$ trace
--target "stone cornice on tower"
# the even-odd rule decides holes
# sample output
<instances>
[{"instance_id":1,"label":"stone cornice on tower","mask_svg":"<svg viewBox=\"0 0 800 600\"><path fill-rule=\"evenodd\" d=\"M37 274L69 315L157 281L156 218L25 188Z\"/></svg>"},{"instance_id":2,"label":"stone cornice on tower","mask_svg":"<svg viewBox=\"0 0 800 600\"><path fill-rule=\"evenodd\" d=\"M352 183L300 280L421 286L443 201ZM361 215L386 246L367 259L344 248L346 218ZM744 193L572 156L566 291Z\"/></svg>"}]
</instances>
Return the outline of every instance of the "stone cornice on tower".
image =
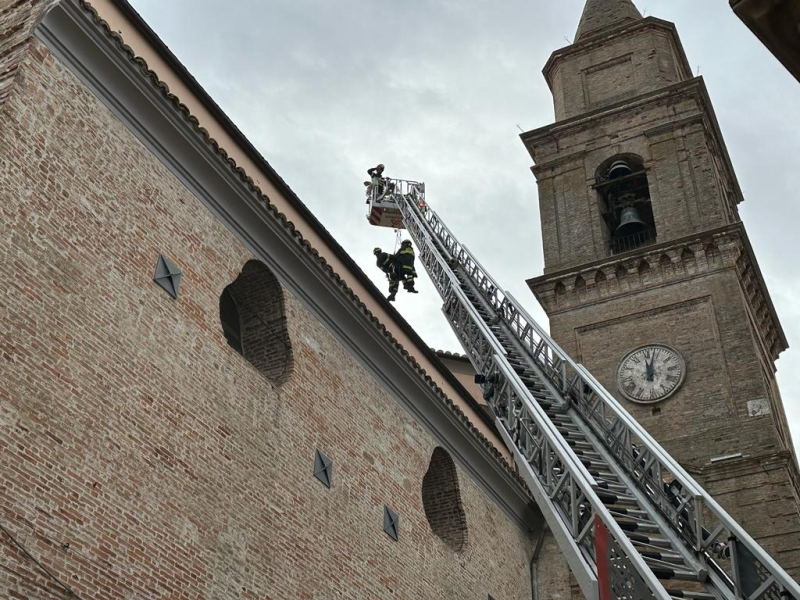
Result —
<instances>
[{"instance_id":1,"label":"stone cornice on tower","mask_svg":"<svg viewBox=\"0 0 800 600\"><path fill-rule=\"evenodd\" d=\"M531 169L538 179L547 169L557 169L560 165L570 163L576 156L585 152L585 146L579 143L572 147L563 143L568 139L580 139L578 133L582 130L589 130L600 120L618 118L626 112L637 111L660 102L675 104L683 98L694 100L696 108L676 119L674 114L670 113L662 125L648 128L644 133L652 137L695 122L702 123L714 148L723 161L732 193L732 199L736 206L745 200L729 154L703 77L697 77L669 87L647 93L635 98L618 102L591 112L520 134L520 138L536 163ZM626 139L624 132L616 132L616 144L624 144ZM639 131L631 130L631 137L638 135Z\"/></svg>"},{"instance_id":2,"label":"stone cornice on tower","mask_svg":"<svg viewBox=\"0 0 800 600\"><path fill-rule=\"evenodd\" d=\"M607 28L623 23L642 19L642 15L631 0L587 0L575 37L576 41L592 36Z\"/></svg>"},{"instance_id":3,"label":"stone cornice on tower","mask_svg":"<svg viewBox=\"0 0 800 600\"><path fill-rule=\"evenodd\" d=\"M787 341L751 246L742 223L736 223L712 231L636 250L572 268L527 280L528 286L550 316L601 303L627 295L640 293L644 289L661 287L727 269L736 270L747 302L748 311L765 357L771 365L788 346Z\"/></svg>"}]
</instances>

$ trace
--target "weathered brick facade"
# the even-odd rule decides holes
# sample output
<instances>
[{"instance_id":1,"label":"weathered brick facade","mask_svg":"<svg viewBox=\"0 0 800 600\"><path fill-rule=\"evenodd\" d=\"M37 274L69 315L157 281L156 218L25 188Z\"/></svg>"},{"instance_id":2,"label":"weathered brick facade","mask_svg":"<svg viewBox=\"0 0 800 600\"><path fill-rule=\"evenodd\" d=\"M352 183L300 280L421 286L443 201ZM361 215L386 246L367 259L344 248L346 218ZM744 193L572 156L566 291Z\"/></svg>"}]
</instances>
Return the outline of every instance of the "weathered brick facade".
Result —
<instances>
[{"instance_id":1,"label":"weathered brick facade","mask_svg":"<svg viewBox=\"0 0 800 600\"><path fill-rule=\"evenodd\" d=\"M736 209L742 196L702 80L692 79L674 25L652 18L632 20L626 16L605 21L605 28L580 37L573 46L555 52L544 72L553 89L558 123L521 136L536 164L545 255L545 274L528 282L549 315L552 335L565 350L586 366L625 406L794 577L800 574L800 513L798 509L798 474L790 436L775 377L774 362L787 345ZM617 225L607 219L601 189L609 164L621 158L643 165L656 235L641 247L619 253L611 241ZM638 404L624 399L615 382L619 362L632 350L651 344L665 344L677 350L686 361L686 380L677 393L657 404Z\"/></svg>"},{"instance_id":2,"label":"weathered brick facade","mask_svg":"<svg viewBox=\"0 0 800 600\"><path fill-rule=\"evenodd\" d=\"M291 293L277 289L277 280L127 129L115 116L38 41L32 41L21 62L0 117L0 521L9 535L0 531L0 596L7 598L67 598L66 585L84 600L149 598L280 599L385 598L526 600L532 597L530 563L536 544L459 468L445 470L447 503L456 501L469 533L457 553L435 534L425 514L422 487L433 457L450 459L437 443ZM230 285L243 313L268 315L254 326L263 336L241 356L227 344L220 323L220 295ZM571 598L566 565L548 537L543 539L535 568L543 598ZM184 272L177 301L152 283L153 270L161 251ZM311 475L317 448L333 459L333 485L329 490ZM384 504L401 515L399 543L381 531ZM270 307L254 309L248 281L270 299ZM277 338L288 356L269 347ZM243 337L253 322L243 317Z\"/></svg>"}]
</instances>

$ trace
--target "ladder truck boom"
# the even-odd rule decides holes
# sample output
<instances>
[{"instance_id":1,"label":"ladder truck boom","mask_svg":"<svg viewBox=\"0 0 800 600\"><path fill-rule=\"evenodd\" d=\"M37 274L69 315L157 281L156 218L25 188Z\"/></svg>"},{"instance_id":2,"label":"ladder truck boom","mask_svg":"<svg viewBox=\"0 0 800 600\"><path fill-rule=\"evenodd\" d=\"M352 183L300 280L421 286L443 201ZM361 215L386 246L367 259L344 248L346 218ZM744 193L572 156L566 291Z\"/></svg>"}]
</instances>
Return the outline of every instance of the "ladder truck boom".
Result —
<instances>
[{"instance_id":1,"label":"ladder truck boom","mask_svg":"<svg viewBox=\"0 0 800 600\"><path fill-rule=\"evenodd\" d=\"M385 179L382 186L373 185L368 191L370 224L406 229L417 246L417 254L443 301L442 310L474 368L500 434L588 600L667 600L679 598L730 600L800 600L800 587L707 493L582 365L576 364L530 316L518 302L498 284L426 203L424 183Z\"/></svg>"}]
</instances>

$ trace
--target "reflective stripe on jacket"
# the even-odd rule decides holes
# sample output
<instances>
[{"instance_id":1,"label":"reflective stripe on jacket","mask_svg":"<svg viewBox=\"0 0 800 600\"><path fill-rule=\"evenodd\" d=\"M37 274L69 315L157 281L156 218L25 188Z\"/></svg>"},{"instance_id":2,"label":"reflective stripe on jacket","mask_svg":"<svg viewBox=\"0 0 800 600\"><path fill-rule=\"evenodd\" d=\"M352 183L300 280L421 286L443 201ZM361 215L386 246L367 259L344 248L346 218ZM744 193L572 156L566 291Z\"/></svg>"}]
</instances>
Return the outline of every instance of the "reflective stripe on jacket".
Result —
<instances>
[{"instance_id":1,"label":"reflective stripe on jacket","mask_svg":"<svg viewBox=\"0 0 800 600\"><path fill-rule=\"evenodd\" d=\"M402 248L396 253L395 257L403 272L407 274L415 274L414 264L415 260L415 253L413 247Z\"/></svg>"}]
</instances>

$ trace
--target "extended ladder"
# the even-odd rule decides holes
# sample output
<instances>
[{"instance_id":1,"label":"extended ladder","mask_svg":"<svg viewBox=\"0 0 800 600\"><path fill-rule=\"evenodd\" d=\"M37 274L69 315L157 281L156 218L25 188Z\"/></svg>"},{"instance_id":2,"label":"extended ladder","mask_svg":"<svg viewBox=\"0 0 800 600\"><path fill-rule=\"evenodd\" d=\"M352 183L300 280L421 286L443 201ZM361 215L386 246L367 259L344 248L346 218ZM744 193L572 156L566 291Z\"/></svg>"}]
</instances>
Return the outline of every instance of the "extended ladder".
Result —
<instances>
[{"instance_id":1,"label":"extended ladder","mask_svg":"<svg viewBox=\"0 0 800 600\"><path fill-rule=\"evenodd\" d=\"M800 600L800 587L623 408L584 367L571 360L510 294L505 292L426 204L424 184L401 180L385 180L385 188L369 190L373 223L376 211L398 212L403 219L392 218L392 225L405 227L417 245L419 258L444 301L442 309L476 372L500 435L504 439L587 599L667 600L677 598L732 600Z\"/></svg>"}]
</instances>

